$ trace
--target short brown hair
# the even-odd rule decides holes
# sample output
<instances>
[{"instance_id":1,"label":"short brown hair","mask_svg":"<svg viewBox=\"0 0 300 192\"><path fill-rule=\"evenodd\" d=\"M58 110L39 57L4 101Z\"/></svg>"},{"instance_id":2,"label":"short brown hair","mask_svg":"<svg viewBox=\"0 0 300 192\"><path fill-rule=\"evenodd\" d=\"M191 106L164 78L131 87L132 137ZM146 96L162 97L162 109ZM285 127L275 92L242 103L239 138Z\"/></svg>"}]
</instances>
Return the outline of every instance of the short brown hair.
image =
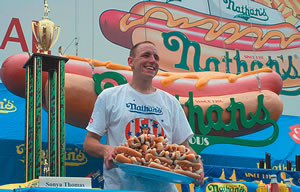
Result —
<instances>
[{"instance_id":1,"label":"short brown hair","mask_svg":"<svg viewBox=\"0 0 300 192\"><path fill-rule=\"evenodd\" d=\"M156 45L152 42L147 40L140 42L136 44L131 48L129 56L133 57L133 59L136 55L136 50L139 45L143 44L147 44L147 43L151 44L155 46Z\"/></svg>"}]
</instances>

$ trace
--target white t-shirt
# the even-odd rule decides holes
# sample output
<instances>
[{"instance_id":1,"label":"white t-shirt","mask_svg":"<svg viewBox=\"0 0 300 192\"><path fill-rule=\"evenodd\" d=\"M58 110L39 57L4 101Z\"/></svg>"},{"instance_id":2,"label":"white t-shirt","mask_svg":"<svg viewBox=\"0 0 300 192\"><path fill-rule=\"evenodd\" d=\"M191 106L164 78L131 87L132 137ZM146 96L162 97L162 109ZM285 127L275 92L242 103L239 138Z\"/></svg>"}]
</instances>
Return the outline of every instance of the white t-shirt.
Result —
<instances>
[{"instance_id":1,"label":"white t-shirt","mask_svg":"<svg viewBox=\"0 0 300 192\"><path fill-rule=\"evenodd\" d=\"M142 94L133 89L129 84L125 84L110 88L104 90L98 97L95 104L94 109L89 125L87 126L87 130L102 136L107 134L107 144L113 146L118 146L125 143L131 137L140 135L141 133L140 127L150 127L150 133L159 136L167 136L169 144L173 143L180 144L193 135L192 131L182 108L178 100L173 96L168 93L158 89L153 93L149 94ZM154 180L149 180L139 177L132 176L124 172L119 168L107 170L104 164L104 188L107 189L132 190L139 190L150 191L151 189L155 191L177 191L176 185L164 182L158 182Z\"/></svg>"}]
</instances>

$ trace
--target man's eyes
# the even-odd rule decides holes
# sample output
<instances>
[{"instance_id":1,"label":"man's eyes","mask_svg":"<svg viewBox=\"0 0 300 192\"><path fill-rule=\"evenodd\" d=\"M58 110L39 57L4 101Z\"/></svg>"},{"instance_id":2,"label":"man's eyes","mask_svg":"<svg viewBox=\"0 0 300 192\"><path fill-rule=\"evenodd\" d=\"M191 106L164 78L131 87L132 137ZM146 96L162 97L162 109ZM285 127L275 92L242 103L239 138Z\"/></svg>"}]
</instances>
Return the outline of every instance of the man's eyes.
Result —
<instances>
[{"instance_id":1,"label":"man's eyes","mask_svg":"<svg viewBox=\"0 0 300 192\"><path fill-rule=\"evenodd\" d=\"M143 57L150 57L150 54L144 54Z\"/></svg>"},{"instance_id":2,"label":"man's eyes","mask_svg":"<svg viewBox=\"0 0 300 192\"><path fill-rule=\"evenodd\" d=\"M146 54L142 55L143 57L147 58L151 56L151 54ZM154 55L155 60L159 61L159 56L158 55Z\"/></svg>"}]
</instances>

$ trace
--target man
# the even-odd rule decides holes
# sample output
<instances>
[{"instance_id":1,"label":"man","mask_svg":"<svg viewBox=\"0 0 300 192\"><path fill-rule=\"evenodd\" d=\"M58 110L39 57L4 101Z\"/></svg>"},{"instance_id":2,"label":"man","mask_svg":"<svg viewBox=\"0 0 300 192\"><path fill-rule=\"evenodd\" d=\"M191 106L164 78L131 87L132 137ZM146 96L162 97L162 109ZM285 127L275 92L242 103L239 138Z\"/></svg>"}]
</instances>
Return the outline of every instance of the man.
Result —
<instances>
[{"instance_id":1,"label":"man","mask_svg":"<svg viewBox=\"0 0 300 192\"><path fill-rule=\"evenodd\" d=\"M168 139L169 143L173 143L185 145L195 153L189 145L188 140L193 134L179 102L175 97L159 89L153 87L152 80L158 72L159 66L159 57L155 45L149 41L145 41L137 44L131 49L128 59L128 64L132 69L133 73L131 81L127 84L106 89L98 96L90 122L87 128L88 132L84 144L84 150L89 154L96 157L104 157L104 189L138 190L171 191L177 191L174 184L155 181L133 176L127 173L116 167L112 160L116 152L116 146L126 143L127 139L134 136L134 126L137 122L140 126L143 124L152 124L156 134L165 135ZM99 143L101 137L107 133L107 145ZM196 182L201 184L203 177L202 172L202 179Z\"/></svg>"}]
</instances>

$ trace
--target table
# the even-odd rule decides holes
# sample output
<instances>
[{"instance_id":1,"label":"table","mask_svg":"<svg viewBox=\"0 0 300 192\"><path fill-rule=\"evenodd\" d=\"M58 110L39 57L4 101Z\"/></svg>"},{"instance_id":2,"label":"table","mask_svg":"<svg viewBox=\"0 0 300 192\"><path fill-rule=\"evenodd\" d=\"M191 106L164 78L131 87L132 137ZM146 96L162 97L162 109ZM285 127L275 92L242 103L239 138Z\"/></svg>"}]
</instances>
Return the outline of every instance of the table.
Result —
<instances>
[{"instance_id":1,"label":"table","mask_svg":"<svg viewBox=\"0 0 300 192\"><path fill-rule=\"evenodd\" d=\"M112 190L92 189L88 189L70 188L53 188L37 187L33 187L31 188L19 188L12 190L4 189L0 189L0 192L121 192L121 191L120 190ZM122 191L123 192L133 192L132 191L122 190ZM135 191L134 192L142 192L144 191Z\"/></svg>"}]
</instances>

